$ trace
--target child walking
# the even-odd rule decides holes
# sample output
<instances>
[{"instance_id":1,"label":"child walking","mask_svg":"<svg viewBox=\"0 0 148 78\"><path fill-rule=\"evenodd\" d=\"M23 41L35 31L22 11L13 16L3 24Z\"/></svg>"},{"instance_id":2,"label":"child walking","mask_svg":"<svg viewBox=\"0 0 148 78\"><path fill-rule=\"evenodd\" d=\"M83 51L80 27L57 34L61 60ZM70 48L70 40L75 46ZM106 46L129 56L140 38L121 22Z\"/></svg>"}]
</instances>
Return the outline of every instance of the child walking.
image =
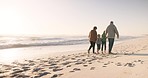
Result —
<instances>
[{"instance_id":1,"label":"child walking","mask_svg":"<svg viewBox=\"0 0 148 78\"><path fill-rule=\"evenodd\" d=\"M103 55L103 49L104 47L104 52L106 52L106 32L104 31L102 35L102 48L101 49Z\"/></svg>"},{"instance_id":2,"label":"child walking","mask_svg":"<svg viewBox=\"0 0 148 78\"><path fill-rule=\"evenodd\" d=\"M97 42L96 40L97 46L97 53L99 54L100 47L102 42L100 36L100 34L98 34L97 37Z\"/></svg>"}]
</instances>

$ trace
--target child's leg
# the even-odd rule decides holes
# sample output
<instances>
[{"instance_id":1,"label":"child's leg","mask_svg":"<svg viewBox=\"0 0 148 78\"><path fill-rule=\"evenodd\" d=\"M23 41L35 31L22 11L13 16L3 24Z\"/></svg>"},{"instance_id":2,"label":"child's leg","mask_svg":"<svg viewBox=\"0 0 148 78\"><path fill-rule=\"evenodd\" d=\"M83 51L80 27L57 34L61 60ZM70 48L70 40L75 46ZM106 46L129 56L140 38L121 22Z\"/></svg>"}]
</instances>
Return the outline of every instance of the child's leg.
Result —
<instances>
[{"instance_id":1,"label":"child's leg","mask_svg":"<svg viewBox=\"0 0 148 78\"><path fill-rule=\"evenodd\" d=\"M103 41L102 44L101 51L103 51L103 43L104 45Z\"/></svg>"},{"instance_id":2,"label":"child's leg","mask_svg":"<svg viewBox=\"0 0 148 78\"><path fill-rule=\"evenodd\" d=\"M100 44L97 44L97 53L99 53L100 48Z\"/></svg>"},{"instance_id":3,"label":"child's leg","mask_svg":"<svg viewBox=\"0 0 148 78\"><path fill-rule=\"evenodd\" d=\"M101 44L99 44L98 51L99 54Z\"/></svg>"},{"instance_id":4,"label":"child's leg","mask_svg":"<svg viewBox=\"0 0 148 78\"><path fill-rule=\"evenodd\" d=\"M97 43L97 53L98 51L98 47L99 47Z\"/></svg>"},{"instance_id":5,"label":"child's leg","mask_svg":"<svg viewBox=\"0 0 148 78\"><path fill-rule=\"evenodd\" d=\"M106 53L106 41L104 45L105 46L104 50Z\"/></svg>"},{"instance_id":6,"label":"child's leg","mask_svg":"<svg viewBox=\"0 0 148 78\"><path fill-rule=\"evenodd\" d=\"M99 43L99 51L100 49L101 43L100 45Z\"/></svg>"}]
</instances>

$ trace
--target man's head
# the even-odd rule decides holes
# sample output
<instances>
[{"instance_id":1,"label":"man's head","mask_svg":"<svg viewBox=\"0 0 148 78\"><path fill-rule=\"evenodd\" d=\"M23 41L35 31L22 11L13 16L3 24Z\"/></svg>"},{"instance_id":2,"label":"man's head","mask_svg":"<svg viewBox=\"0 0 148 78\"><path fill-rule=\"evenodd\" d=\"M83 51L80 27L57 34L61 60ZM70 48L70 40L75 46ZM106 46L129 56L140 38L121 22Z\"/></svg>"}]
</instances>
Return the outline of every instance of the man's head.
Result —
<instances>
[{"instance_id":1,"label":"man's head","mask_svg":"<svg viewBox=\"0 0 148 78\"><path fill-rule=\"evenodd\" d=\"M98 27L94 26L93 30L96 30L97 28Z\"/></svg>"},{"instance_id":2,"label":"man's head","mask_svg":"<svg viewBox=\"0 0 148 78\"><path fill-rule=\"evenodd\" d=\"M113 21L111 21L110 24L113 24Z\"/></svg>"}]
</instances>

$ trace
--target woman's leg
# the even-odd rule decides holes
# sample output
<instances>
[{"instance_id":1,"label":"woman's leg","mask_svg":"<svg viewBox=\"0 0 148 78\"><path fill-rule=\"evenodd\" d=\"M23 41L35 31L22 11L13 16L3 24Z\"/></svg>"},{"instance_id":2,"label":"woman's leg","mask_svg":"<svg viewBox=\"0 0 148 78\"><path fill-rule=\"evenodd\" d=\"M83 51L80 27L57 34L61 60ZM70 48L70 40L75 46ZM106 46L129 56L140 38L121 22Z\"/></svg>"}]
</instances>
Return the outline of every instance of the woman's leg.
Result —
<instances>
[{"instance_id":1,"label":"woman's leg","mask_svg":"<svg viewBox=\"0 0 148 78\"><path fill-rule=\"evenodd\" d=\"M93 49L93 53L95 53L95 42L92 42Z\"/></svg>"},{"instance_id":2,"label":"woman's leg","mask_svg":"<svg viewBox=\"0 0 148 78\"><path fill-rule=\"evenodd\" d=\"M104 43L102 42L101 52L102 50L103 52L103 47Z\"/></svg>"},{"instance_id":3,"label":"woman's leg","mask_svg":"<svg viewBox=\"0 0 148 78\"><path fill-rule=\"evenodd\" d=\"M90 53L90 49L94 46L93 45L92 41L90 41L90 46L88 50L88 53Z\"/></svg>"}]
</instances>

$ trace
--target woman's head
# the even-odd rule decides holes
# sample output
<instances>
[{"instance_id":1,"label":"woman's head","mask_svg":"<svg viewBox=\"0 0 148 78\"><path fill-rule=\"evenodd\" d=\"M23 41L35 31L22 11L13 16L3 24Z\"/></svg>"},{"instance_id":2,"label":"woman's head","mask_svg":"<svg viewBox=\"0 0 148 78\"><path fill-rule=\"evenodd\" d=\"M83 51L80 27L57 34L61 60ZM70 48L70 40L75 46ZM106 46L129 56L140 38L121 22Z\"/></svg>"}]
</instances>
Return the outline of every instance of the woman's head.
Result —
<instances>
[{"instance_id":1,"label":"woman's head","mask_svg":"<svg viewBox=\"0 0 148 78\"><path fill-rule=\"evenodd\" d=\"M93 29L96 30L97 28L95 25Z\"/></svg>"}]
</instances>

